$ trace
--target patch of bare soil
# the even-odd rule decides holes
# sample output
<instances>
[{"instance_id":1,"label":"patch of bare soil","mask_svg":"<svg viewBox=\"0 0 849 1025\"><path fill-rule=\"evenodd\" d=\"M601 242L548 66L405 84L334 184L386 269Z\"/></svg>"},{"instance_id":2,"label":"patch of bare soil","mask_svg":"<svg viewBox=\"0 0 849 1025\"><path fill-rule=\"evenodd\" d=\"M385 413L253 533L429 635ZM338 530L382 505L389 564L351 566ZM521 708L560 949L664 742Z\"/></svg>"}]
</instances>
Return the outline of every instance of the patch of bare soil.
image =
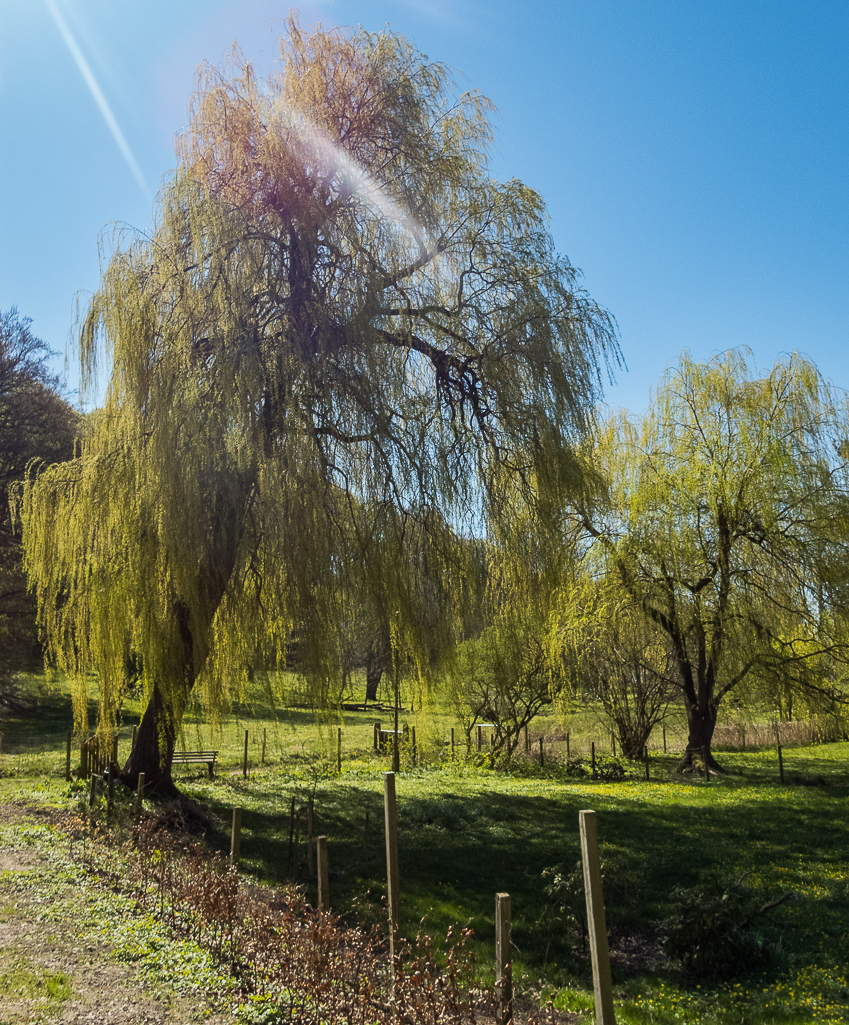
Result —
<instances>
[{"instance_id":1,"label":"patch of bare soil","mask_svg":"<svg viewBox=\"0 0 849 1025\"><path fill-rule=\"evenodd\" d=\"M629 978L651 972L669 971L674 969L674 964L664 951L658 939L643 935L620 931L610 937L610 956L611 966L616 977Z\"/></svg>"},{"instance_id":2,"label":"patch of bare soil","mask_svg":"<svg viewBox=\"0 0 849 1025\"><path fill-rule=\"evenodd\" d=\"M146 991L132 968L114 962L110 942L80 929L71 917L47 923L39 920L39 899L16 885L16 875L46 867L45 857L31 851L4 850L0 856L0 942L0 1025L91 1025L186 1025L203 1020L218 1025L228 1020L230 1016L213 1013L208 1003L186 998L160 999ZM0 805L0 822L44 821L45 816L16 805Z\"/></svg>"}]
</instances>

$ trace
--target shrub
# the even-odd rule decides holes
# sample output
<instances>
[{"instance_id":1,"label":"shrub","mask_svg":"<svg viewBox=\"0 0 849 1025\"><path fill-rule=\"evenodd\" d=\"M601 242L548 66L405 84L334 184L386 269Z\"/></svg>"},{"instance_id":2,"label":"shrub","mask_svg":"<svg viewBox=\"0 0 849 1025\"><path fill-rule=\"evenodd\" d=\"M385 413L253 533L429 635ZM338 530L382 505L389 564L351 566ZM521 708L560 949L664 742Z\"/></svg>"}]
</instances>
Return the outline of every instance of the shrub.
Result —
<instances>
[{"instance_id":1,"label":"shrub","mask_svg":"<svg viewBox=\"0 0 849 1025\"><path fill-rule=\"evenodd\" d=\"M595 778L604 781L618 782L624 779L626 774L625 766L615 757L597 755L595 761Z\"/></svg>"},{"instance_id":2,"label":"shrub","mask_svg":"<svg viewBox=\"0 0 849 1025\"><path fill-rule=\"evenodd\" d=\"M579 859L570 870L564 869L561 864L542 869L543 890L547 899L538 923L548 932L550 942L551 931L555 924L564 925L580 936L583 952L587 950L588 929L584 883L583 862ZM601 861L600 870L605 892L608 898L614 893L621 895L623 879L620 866L611 860Z\"/></svg>"},{"instance_id":3,"label":"shrub","mask_svg":"<svg viewBox=\"0 0 849 1025\"><path fill-rule=\"evenodd\" d=\"M748 972L763 966L769 960L769 948L763 936L755 927L756 918L790 898L791 893L763 905L758 897L744 885L745 875L735 880L713 878L692 888L677 887L671 892L672 908L670 915L661 923L662 945L668 955L680 961L685 970L698 977L729 972Z\"/></svg>"}]
</instances>

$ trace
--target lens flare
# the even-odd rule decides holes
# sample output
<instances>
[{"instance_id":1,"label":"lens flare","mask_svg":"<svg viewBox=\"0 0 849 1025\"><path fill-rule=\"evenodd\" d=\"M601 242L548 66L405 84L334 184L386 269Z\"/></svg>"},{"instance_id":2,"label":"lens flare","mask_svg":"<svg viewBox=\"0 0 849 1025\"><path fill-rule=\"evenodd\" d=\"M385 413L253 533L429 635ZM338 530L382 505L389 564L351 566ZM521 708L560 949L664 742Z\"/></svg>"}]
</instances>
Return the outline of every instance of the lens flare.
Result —
<instances>
[{"instance_id":1,"label":"lens flare","mask_svg":"<svg viewBox=\"0 0 849 1025\"><path fill-rule=\"evenodd\" d=\"M151 200L151 194L140 168L120 127L85 57L79 47L65 19L53 0L44 0L58 30L62 37L104 119L118 147L147 201Z\"/></svg>"},{"instance_id":2,"label":"lens flare","mask_svg":"<svg viewBox=\"0 0 849 1025\"><path fill-rule=\"evenodd\" d=\"M320 166L334 169L338 179L386 221L406 230L416 239L420 238L422 231L410 214L399 206L384 189L339 146L326 136L319 128L300 112L294 111L280 98L274 106L280 129L297 136L311 158Z\"/></svg>"}]
</instances>

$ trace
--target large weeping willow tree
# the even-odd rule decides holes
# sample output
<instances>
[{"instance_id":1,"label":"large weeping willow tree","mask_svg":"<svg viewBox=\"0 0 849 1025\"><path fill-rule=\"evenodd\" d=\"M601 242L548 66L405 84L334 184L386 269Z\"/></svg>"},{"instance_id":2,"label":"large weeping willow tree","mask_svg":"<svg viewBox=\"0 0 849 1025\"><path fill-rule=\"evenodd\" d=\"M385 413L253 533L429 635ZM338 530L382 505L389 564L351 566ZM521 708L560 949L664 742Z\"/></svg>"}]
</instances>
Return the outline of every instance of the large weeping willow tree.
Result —
<instances>
[{"instance_id":1,"label":"large weeping willow tree","mask_svg":"<svg viewBox=\"0 0 849 1025\"><path fill-rule=\"evenodd\" d=\"M173 790L169 766L181 718L194 689L215 705L247 667L272 661L293 640L320 700L338 673L340 628L359 606L376 611L409 659L425 658L440 630L446 635L464 586L462 537L498 529L508 509L556 503L577 472L569 454L600 389L600 368L618 355L612 319L576 285L576 271L553 250L542 199L520 182L497 183L488 176L491 105L478 94L454 95L449 74L395 34L302 30L290 20L278 70L263 82L236 51L222 68L201 68L187 131L178 139L179 167L161 192L153 233L125 240L112 255L80 327L81 361L88 382L101 364L111 369L106 401L75 460L30 477L21 498L28 572L39 599L43 631L53 657L79 680L77 714L84 726L86 672L99 671L102 728L112 724L124 690L128 657L140 664L149 701L125 775L132 784L140 771L163 794Z\"/></svg>"}]
</instances>

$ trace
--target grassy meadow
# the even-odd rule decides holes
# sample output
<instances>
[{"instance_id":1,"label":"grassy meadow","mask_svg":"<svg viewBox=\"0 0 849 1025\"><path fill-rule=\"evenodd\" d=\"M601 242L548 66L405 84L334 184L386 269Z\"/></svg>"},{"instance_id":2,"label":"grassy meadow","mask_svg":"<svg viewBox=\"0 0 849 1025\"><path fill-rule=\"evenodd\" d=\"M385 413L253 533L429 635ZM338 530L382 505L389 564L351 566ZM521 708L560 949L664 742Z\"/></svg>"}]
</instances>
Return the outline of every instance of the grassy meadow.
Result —
<instances>
[{"instance_id":1,"label":"grassy meadow","mask_svg":"<svg viewBox=\"0 0 849 1025\"><path fill-rule=\"evenodd\" d=\"M439 938L455 923L473 928L483 974L494 959L494 893L512 894L515 984L527 993L550 998L561 1010L592 1011L591 977L579 926L583 890L567 880L579 860L578 811L589 807L597 811L619 1022L849 1022L849 743L784 746L785 785L780 785L776 747L717 751L728 776L709 781L674 773L683 732L680 720L669 721L665 755L659 730L652 746L647 782L643 763L626 763L624 780L595 780L564 764L567 726L572 760L585 757L593 740L600 757L611 758L610 738L589 709L577 711L567 722L544 716L531 728L530 749L506 767L465 746L462 730L447 708L427 707L402 714L403 723L417 728L417 765L407 749L398 781L400 878L404 932L412 941L420 928ZM241 869L244 875L265 883L281 883L292 877L313 895L304 835L306 802L313 798L315 833L328 836L332 907L340 915L368 923L382 920L385 867L382 809L383 777L391 758L372 749L374 719L390 727L390 712L345 712L319 718L305 705L293 679L276 692L249 694L214 726L196 709L186 718L183 747L218 749L220 767L211 781L204 766L184 766L174 773L180 787L214 813L209 846L227 851L232 806L242 807ZM738 974L694 979L664 956L657 939L675 887L744 876L746 884L764 905L790 891L792 897L757 921L765 957L756 972L743 963ZM63 679L34 679L39 714L2 723L0 799L75 808L85 796L83 784L64 781L65 739L72 720L68 690ZM119 741L122 760L142 708L129 701L123 709ZM568 883L556 898L547 891L557 866ZM289 844L292 797L298 810L297 844ZM249 774L242 771L245 730L248 734ZM342 728L342 767L337 769L337 731ZM538 738L544 738L545 765L539 765ZM71 766L80 764L76 741ZM448 739L455 728L454 758Z\"/></svg>"}]
</instances>

